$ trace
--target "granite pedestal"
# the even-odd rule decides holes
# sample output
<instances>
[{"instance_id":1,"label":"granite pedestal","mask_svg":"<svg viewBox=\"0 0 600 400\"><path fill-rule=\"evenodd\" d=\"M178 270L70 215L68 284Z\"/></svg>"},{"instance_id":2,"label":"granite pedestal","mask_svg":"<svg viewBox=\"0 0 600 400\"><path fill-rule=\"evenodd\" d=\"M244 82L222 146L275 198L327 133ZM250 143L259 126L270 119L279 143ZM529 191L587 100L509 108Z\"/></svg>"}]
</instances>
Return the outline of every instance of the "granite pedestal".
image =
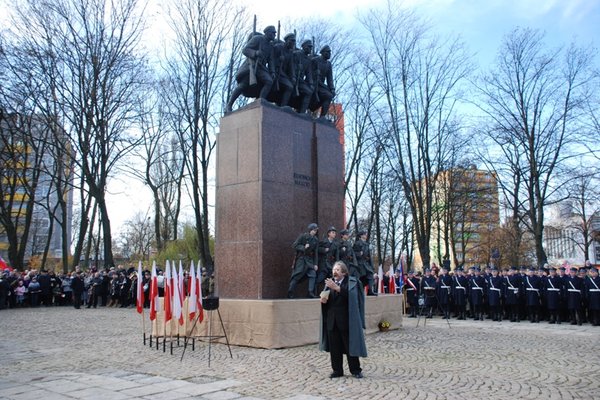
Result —
<instances>
[{"instance_id":1,"label":"granite pedestal","mask_svg":"<svg viewBox=\"0 0 600 400\"><path fill-rule=\"evenodd\" d=\"M305 232L309 223L316 222L321 228L318 237L322 237L331 224L341 230L344 220L344 151L338 130L328 121L313 120L309 115L300 115L259 100L222 118L217 141L216 234L215 247L216 292L221 298L236 299L285 299L295 253L291 245L300 233ZM298 296L306 296L306 289L298 287Z\"/></svg>"}]
</instances>

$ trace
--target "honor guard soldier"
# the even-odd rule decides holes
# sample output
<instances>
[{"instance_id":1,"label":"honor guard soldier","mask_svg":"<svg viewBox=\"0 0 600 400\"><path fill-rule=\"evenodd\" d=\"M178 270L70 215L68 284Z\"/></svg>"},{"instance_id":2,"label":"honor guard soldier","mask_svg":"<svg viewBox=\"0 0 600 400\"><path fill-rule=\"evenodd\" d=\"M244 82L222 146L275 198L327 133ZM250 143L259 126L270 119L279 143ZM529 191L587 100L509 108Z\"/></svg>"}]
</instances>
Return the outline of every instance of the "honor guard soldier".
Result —
<instances>
[{"instance_id":1,"label":"honor guard soldier","mask_svg":"<svg viewBox=\"0 0 600 400\"><path fill-rule=\"evenodd\" d=\"M562 279L556 274L556 268L549 268L549 276L542 279L544 296L546 303L547 312L550 324L561 323L561 320L559 314L559 310L561 301L562 285Z\"/></svg>"},{"instance_id":2,"label":"honor guard soldier","mask_svg":"<svg viewBox=\"0 0 600 400\"><path fill-rule=\"evenodd\" d=\"M502 287L503 281L499 274L499 270L495 267L490 268L491 274L486 278L487 282L487 295L490 315L493 321L502 321L501 311L502 291Z\"/></svg>"},{"instance_id":3,"label":"honor guard soldier","mask_svg":"<svg viewBox=\"0 0 600 400\"><path fill-rule=\"evenodd\" d=\"M565 283L566 300L570 318L570 323L573 325L582 324L582 320L579 314L582 300L582 294L584 287L584 282L577 274L577 269L571 266L569 276L566 278Z\"/></svg>"},{"instance_id":4,"label":"honor guard soldier","mask_svg":"<svg viewBox=\"0 0 600 400\"><path fill-rule=\"evenodd\" d=\"M370 249L370 245L367 240L367 230L360 230L353 247L358 265L359 278L363 285L363 286L367 286L367 295L372 296L376 294L373 291L373 282L374 268L372 262Z\"/></svg>"},{"instance_id":5,"label":"honor guard soldier","mask_svg":"<svg viewBox=\"0 0 600 400\"><path fill-rule=\"evenodd\" d=\"M598 269L594 267L591 267L589 273L585 281L585 297L586 297L590 313L590 322L595 326L600 326L600 279Z\"/></svg>"},{"instance_id":6,"label":"honor guard soldier","mask_svg":"<svg viewBox=\"0 0 600 400\"><path fill-rule=\"evenodd\" d=\"M417 315L418 305L418 293L420 285L420 279L414 275L414 271L410 270L408 274L405 287L406 287L406 294L407 302L410 308L410 317L414 319Z\"/></svg>"},{"instance_id":7,"label":"honor guard soldier","mask_svg":"<svg viewBox=\"0 0 600 400\"><path fill-rule=\"evenodd\" d=\"M458 267L455 272L455 274L452 279L453 280L452 285L453 285L452 290L453 299L457 314L459 320L464 320L466 317L467 291L469 283L467 278L465 275L462 267Z\"/></svg>"},{"instance_id":8,"label":"honor guard soldier","mask_svg":"<svg viewBox=\"0 0 600 400\"><path fill-rule=\"evenodd\" d=\"M541 282L539 277L536 273L536 268L530 267L526 276L523 283L526 295L526 304L527 308L528 318L531 323L539 322L539 309L541 302Z\"/></svg>"},{"instance_id":9,"label":"honor guard soldier","mask_svg":"<svg viewBox=\"0 0 600 400\"><path fill-rule=\"evenodd\" d=\"M473 267L474 273L469 280L469 290L471 302L473 309L473 314L474 320L484 320L483 315L484 296L485 290L485 279L481 276L479 267Z\"/></svg>"},{"instance_id":10,"label":"honor guard soldier","mask_svg":"<svg viewBox=\"0 0 600 400\"><path fill-rule=\"evenodd\" d=\"M288 298L294 298L294 294L295 288L299 281L307 277L309 281L308 284L308 298L316 298L315 292L316 272L318 269L318 248L319 242L317 237L318 227L314 222L308 225L307 232L300 235L292 245L296 252L293 269L288 290Z\"/></svg>"},{"instance_id":11,"label":"honor guard soldier","mask_svg":"<svg viewBox=\"0 0 600 400\"><path fill-rule=\"evenodd\" d=\"M433 308L435 307L436 293L436 278L432 274L430 268L425 268L425 276L421 280L420 293L424 298L424 305L426 309L427 313L427 318L432 318L433 314Z\"/></svg>"},{"instance_id":12,"label":"honor guard soldier","mask_svg":"<svg viewBox=\"0 0 600 400\"><path fill-rule=\"evenodd\" d=\"M319 264L319 269L317 275L316 285L323 283L326 278L331 278L333 265L339 258L338 241L336 241L337 231L335 227L331 226L327 232L327 237L319 242L318 252Z\"/></svg>"},{"instance_id":13,"label":"honor guard soldier","mask_svg":"<svg viewBox=\"0 0 600 400\"><path fill-rule=\"evenodd\" d=\"M437 297L440 309L444 314L444 319L449 319L449 310L450 306L451 294L452 280L448 273L447 267L444 264L441 269L436 283L436 287Z\"/></svg>"},{"instance_id":14,"label":"honor guard soldier","mask_svg":"<svg viewBox=\"0 0 600 400\"><path fill-rule=\"evenodd\" d=\"M359 277L356 257L353 249L353 245L350 240L350 232L347 228L340 231L340 239L338 249L338 256L339 260L344 262L347 266L349 270L349 274L358 278Z\"/></svg>"}]
</instances>

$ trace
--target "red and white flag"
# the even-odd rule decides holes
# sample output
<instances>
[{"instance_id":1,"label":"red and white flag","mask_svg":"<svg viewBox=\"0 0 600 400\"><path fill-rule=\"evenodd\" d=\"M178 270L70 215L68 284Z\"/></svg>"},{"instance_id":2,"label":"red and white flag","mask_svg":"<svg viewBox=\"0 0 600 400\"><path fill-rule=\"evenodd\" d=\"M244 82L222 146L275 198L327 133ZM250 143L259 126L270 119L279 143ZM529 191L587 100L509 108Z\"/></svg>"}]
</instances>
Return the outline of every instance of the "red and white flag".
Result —
<instances>
[{"instance_id":1,"label":"red and white flag","mask_svg":"<svg viewBox=\"0 0 600 400\"><path fill-rule=\"evenodd\" d=\"M171 269L169 261L167 259L166 263L164 281L164 301L165 323L171 320L172 316L172 290L173 286L171 276Z\"/></svg>"},{"instance_id":2,"label":"red and white flag","mask_svg":"<svg viewBox=\"0 0 600 400\"><path fill-rule=\"evenodd\" d=\"M378 274L378 293L381 294L385 293L384 286L383 278L384 274L383 273L383 269L382 265L379 265Z\"/></svg>"},{"instance_id":3,"label":"red and white flag","mask_svg":"<svg viewBox=\"0 0 600 400\"><path fill-rule=\"evenodd\" d=\"M184 274L181 259L179 263L178 282L179 305L181 310L179 318L179 325L183 325L185 317L183 311L184 303L186 295L184 280Z\"/></svg>"},{"instance_id":4,"label":"red and white flag","mask_svg":"<svg viewBox=\"0 0 600 400\"><path fill-rule=\"evenodd\" d=\"M191 321L196 316L196 312L199 312L198 318L198 322L203 322L203 309L202 305L201 284L201 276L200 269L198 276L196 274L193 261L192 260L190 270L190 293L188 302L189 318Z\"/></svg>"},{"instance_id":5,"label":"red and white flag","mask_svg":"<svg viewBox=\"0 0 600 400\"><path fill-rule=\"evenodd\" d=\"M180 290L180 281L175 263L173 261L172 266L173 270L172 271L172 279L173 283L172 296L172 302L173 318L179 320L179 323L182 324L182 310Z\"/></svg>"},{"instance_id":6,"label":"red and white flag","mask_svg":"<svg viewBox=\"0 0 600 400\"><path fill-rule=\"evenodd\" d=\"M150 320L155 320L159 307L158 278L157 280L156 266L156 262L154 261L152 266L151 275L150 290L149 295L150 293Z\"/></svg>"},{"instance_id":7,"label":"red and white flag","mask_svg":"<svg viewBox=\"0 0 600 400\"><path fill-rule=\"evenodd\" d=\"M392 294L396 294L396 287L395 280L394 267L392 264L388 272L389 276L389 293Z\"/></svg>"},{"instance_id":8,"label":"red and white flag","mask_svg":"<svg viewBox=\"0 0 600 400\"><path fill-rule=\"evenodd\" d=\"M142 270L142 263L140 260L138 265L137 280L137 287L136 306L137 312L141 314L143 311L144 300L143 282L142 284L143 279Z\"/></svg>"}]
</instances>

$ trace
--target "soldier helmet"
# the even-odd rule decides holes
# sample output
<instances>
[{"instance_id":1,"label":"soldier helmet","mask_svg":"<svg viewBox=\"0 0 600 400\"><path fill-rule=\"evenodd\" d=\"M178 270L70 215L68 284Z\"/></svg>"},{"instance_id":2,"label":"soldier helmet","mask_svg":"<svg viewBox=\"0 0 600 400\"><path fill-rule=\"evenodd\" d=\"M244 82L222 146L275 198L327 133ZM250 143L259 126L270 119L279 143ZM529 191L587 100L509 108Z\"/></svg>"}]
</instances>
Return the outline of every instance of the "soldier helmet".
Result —
<instances>
[{"instance_id":1,"label":"soldier helmet","mask_svg":"<svg viewBox=\"0 0 600 400\"><path fill-rule=\"evenodd\" d=\"M308 231L317 230L318 230L318 225L315 223L310 223L308 226Z\"/></svg>"},{"instance_id":2,"label":"soldier helmet","mask_svg":"<svg viewBox=\"0 0 600 400\"><path fill-rule=\"evenodd\" d=\"M321 48L320 53L322 53L326 51L331 52L331 48L327 45L326 45Z\"/></svg>"},{"instance_id":3,"label":"soldier helmet","mask_svg":"<svg viewBox=\"0 0 600 400\"><path fill-rule=\"evenodd\" d=\"M414 274L414 271L413 270L409 270L408 273L409 275Z\"/></svg>"},{"instance_id":4,"label":"soldier helmet","mask_svg":"<svg viewBox=\"0 0 600 400\"><path fill-rule=\"evenodd\" d=\"M283 41L287 41L289 39L294 39L294 41L296 37L294 33L289 33L285 35L283 39L285 40Z\"/></svg>"},{"instance_id":5,"label":"soldier helmet","mask_svg":"<svg viewBox=\"0 0 600 400\"><path fill-rule=\"evenodd\" d=\"M571 266L570 271L577 271L577 268L576 267L572 267Z\"/></svg>"},{"instance_id":6,"label":"soldier helmet","mask_svg":"<svg viewBox=\"0 0 600 400\"><path fill-rule=\"evenodd\" d=\"M425 268L424 272L431 272L431 269L429 268Z\"/></svg>"},{"instance_id":7,"label":"soldier helmet","mask_svg":"<svg viewBox=\"0 0 600 400\"><path fill-rule=\"evenodd\" d=\"M360 237L364 235L367 235L368 231L367 233L367 230L362 229L358 231L357 236Z\"/></svg>"},{"instance_id":8,"label":"soldier helmet","mask_svg":"<svg viewBox=\"0 0 600 400\"><path fill-rule=\"evenodd\" d=\"M334 226L330 226L327 231L327 233L331 232L332 231L337 232L337 230Z\"/></svg>"},{"instance_id":9,"label":"soldier helmet","mask_svg":"<svg viewBox=\"0 0 600 400\"><path fill-rule=\"evenodd\" d=\"M271 25L270 25L266 27L263 31L265 34L269 32L271 32L276 33L276 29L275 26Z\"/></svg>"},{"instance_id":10,"label":"soldier helmet","mask_svg":"<svg viewBox=\"0 0 600 400\"><path fill-rule=\"evenodd\" d=\"M313 46L313 44L311 40L305 40L301 43L301 47L304 48L306 46L314 47Z\"/></svg>"},{"instance_id":11,"label":"soldier helmet","mask_svg":"<svg viewBox=\"0 0 600 400\"><path fill-rule=\"evenodd\" d=\"M345 235L349 235L350 233L351 232L347 229L344 229L340 231L340 235L344 236Z\"/></svg>"}]
</instances>

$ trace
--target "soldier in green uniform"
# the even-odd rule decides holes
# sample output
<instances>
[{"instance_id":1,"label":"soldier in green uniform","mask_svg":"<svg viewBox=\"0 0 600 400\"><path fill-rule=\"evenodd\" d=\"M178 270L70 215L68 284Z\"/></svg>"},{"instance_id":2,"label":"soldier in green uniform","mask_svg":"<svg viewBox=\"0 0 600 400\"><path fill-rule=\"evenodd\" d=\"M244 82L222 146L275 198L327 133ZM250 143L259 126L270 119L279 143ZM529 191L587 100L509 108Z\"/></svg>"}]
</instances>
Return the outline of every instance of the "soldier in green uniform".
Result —
<instances>
[{"instance_id":1,"label":"soldier in green uniform","mask_svg":"<svg viewBox=\"0 0 600 400\"><path fill-rule=\"evenodd\" d=\"M374 268L372 262L370 249L370 245L367 240L367 230L360 230L353 247L356 257L358 265L358 277L364 286L367 286L367 295L374 296L373 287L373 282Z\"/></svg>"},{"instance_id":2,"label":"soldier in green uniform","mask_svg":"<svg viewBox=\"0 0 600 400\"><path fill-rule=\"evenodd\" d=\"M292 273L288 290L288 298L294 298L294 293L296 285L305 278L308 278L308 298L316 298L315 292L316 274L318 267L318 251L319 241L317 236L318 230L317 224L312 223L308 225L307 232L300 235L293 244L296 254Z\"/></svg>"}]
</instances>

